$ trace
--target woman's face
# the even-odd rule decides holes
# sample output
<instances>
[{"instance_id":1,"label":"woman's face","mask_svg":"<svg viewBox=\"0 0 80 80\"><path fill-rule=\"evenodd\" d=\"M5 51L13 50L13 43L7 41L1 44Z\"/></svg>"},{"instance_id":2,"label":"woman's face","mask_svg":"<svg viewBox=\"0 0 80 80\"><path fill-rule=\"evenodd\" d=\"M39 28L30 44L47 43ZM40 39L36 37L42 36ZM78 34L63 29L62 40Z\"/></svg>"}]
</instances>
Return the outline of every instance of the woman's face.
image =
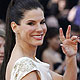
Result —
<instances>
[{"instance_id":1,"label":"woman's face","mask_svg":"<svg viewBox=\"0 0 80 80\"><path fill-rule=\"evenodd\" d=\"M19 30L19 38L26 43L30 45L37 46L42 44L43 43L43 39L47 30L45 22L44 14L42 10L40 8L36 8L38 9L35 9L28 11L25 12L24 15L23 19L20 21Z\"/></svg>"}]
</instances>

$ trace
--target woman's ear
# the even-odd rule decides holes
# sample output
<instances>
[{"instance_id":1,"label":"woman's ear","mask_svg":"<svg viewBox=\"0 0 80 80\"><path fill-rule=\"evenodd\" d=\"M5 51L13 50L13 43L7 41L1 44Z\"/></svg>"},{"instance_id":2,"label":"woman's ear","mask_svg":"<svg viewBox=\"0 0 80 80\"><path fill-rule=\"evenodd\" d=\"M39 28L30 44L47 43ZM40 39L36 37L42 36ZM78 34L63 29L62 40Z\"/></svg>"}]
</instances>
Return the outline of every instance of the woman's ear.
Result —
<instances>
[{"instance_id":1,"label":"woman's ear","mask_svg":"<svg viewBox=\"0 0 80 80\"><path fill-rule=\"evenodd\" d=\"M18 33L19 28L17 27L19 27L14 21L12 22L11 23L11 27L14 33Z\"/></svg>"}]
</instances>

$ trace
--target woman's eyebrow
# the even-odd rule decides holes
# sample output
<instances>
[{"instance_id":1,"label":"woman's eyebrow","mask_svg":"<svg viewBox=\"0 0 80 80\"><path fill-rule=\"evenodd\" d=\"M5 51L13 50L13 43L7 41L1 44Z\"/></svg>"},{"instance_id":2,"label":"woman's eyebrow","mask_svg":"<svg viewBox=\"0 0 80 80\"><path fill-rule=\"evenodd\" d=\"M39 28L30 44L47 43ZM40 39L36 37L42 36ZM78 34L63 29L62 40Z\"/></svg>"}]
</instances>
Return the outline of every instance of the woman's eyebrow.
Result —
<instances>
[{"instance_id":1,"label":"woman's eyebrow","mask_svg":"<svg viewBox=\"0 0 80 80\"><path fill-rule=\"evenodd\" d=\"M26 22L37 22L34 20L29 20Z\"/></svg>"},{"instance_id":2,"label":"woman's eyebrow","mask_svg":"<svg viewBox=\"0 0 80 80\"><path fill-rule=\"evenodd\" d=\"M36 22L36 20L29 20L26 22ZM45 18L41 20L41 21L45 21Z\"/></svg>"}]
</instances>

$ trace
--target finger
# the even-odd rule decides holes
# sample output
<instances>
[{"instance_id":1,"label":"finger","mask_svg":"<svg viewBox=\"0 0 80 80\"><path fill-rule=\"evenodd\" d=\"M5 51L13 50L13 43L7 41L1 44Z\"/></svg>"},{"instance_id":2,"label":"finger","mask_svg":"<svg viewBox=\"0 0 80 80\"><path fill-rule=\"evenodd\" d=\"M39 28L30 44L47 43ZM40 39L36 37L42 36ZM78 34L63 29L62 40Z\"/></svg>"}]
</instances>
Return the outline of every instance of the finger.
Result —
<instances>
[{"instance_id":1,"label":"finger","mask_svg":"<svg viewBox=\"0 0 80 80\"><path fill-rule=\"evenodd\" d=\"M69 25L66 33L66 39L70 39L70 35L71 29L71 25Z\"/></svg>"},{"instance_id":2,"label":"finger","mask_svg":"<svg viewBox=\"0 0 80 80\"><path fill-rule=\"evenodd\" d=\"M72 36L71 39L73 41L76 43L79 42L80 44L80 37L76 36Z\"/></svg>"},{"instance_id":3,"label":"finger","mask_svg":"<svg viewBox=\"0 0 80 80\"><path fill-rule=\"evenodd\" d=\"M65 36L64 36L62 28L59 29L60 36L60 40L63 42L65 40Z\"/></svg>"},{"instance_id":4,"label":"finger","mask_svg":"<svg viewBox=\"0 0 80 80\"><path fill-rule=\"evenodd\" d=\"M78 38L78 36L72 36L71 39L72 41Z\"/></svg>"},{"instance_id":5,"label":"finger","mask_svg":"<svg viewBox=\"0 0 80 80\"><path fill-rule=\"evenodd\" d=\"M62 44L62 49L63 53L67 54L67 53L63 45Z\"/></svg>"},{"instance_id":6,"label":"finger","mask_svg":"<svg viewBox=\"0 0 80 80\"><path fill-rule=\"evenodd\" d=\"M64 45L62 44L61 43L63 53L66 55L68 55L66 50L65 49Z\"/></svg>"}]
</instances>

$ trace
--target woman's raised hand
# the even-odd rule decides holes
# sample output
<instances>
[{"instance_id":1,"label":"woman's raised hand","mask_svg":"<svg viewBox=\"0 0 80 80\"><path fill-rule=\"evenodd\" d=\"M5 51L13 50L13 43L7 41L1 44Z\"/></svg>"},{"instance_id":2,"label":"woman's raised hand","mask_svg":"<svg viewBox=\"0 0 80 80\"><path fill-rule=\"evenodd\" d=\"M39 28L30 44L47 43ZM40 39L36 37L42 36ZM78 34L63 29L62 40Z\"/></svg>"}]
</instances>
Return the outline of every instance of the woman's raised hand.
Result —
<instances>
[{"instance_id":1,"label":"woman's raised hand","mask_svg":"<svg viewBox=\"0 0 80 80\"><path fill-rule=\"evenodd\" d=\"M60 41L62 42L61 47L62 45L62 49L65 55L69 57L73 56L77 54L77 43L79 42L80 44L80 38L78 36L74 36L70 37L71 30L71 26L69 25L66 33L66 37L64 36L62 28L59 29L60 35Z\"/></svg>"}]
</instances>

